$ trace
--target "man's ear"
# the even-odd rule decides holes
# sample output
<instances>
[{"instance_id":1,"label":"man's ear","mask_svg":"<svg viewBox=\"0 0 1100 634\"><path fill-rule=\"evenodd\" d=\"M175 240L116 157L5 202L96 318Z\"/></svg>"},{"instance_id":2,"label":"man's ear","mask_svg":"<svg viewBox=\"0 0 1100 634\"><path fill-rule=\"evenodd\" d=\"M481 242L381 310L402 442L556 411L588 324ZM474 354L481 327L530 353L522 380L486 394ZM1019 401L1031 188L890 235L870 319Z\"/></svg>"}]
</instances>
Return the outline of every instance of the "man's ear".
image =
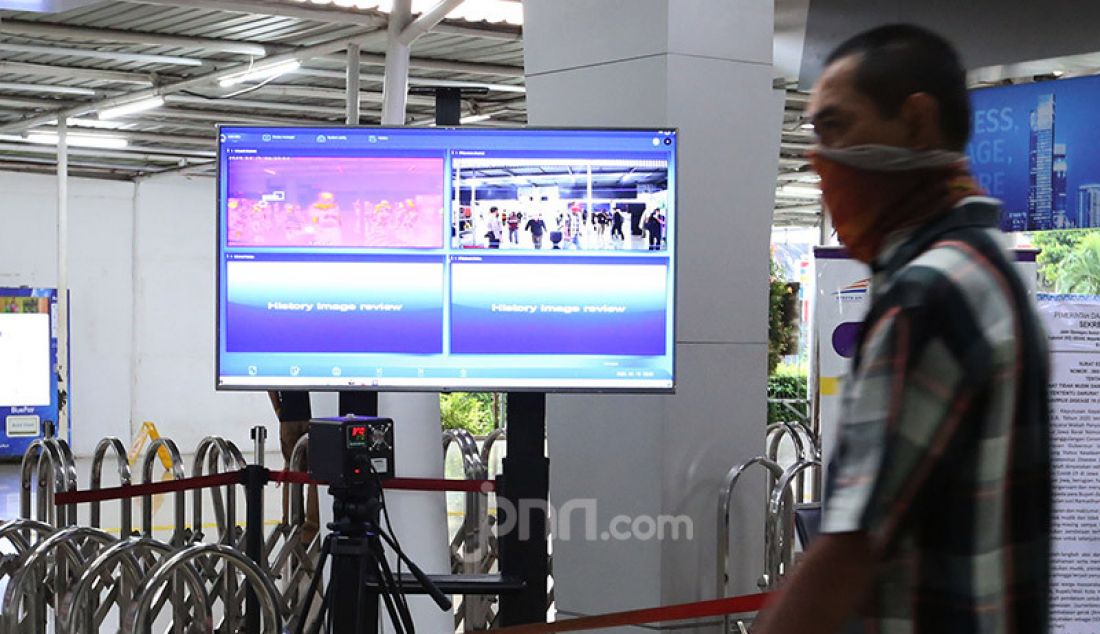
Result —
<instances>
[{"instance_id":1,"label":"man's ear","mask_svg":"<svg viewBox=\"0 0 1100 634\"><path fill-rule=\"evenodd\" d=\"M924 92L911 94L903 103L900 112L900 117L907 128L907 142L910 148L916 150L925 150L943 148L944 140L941 125L941 111L939 102L931 95Z\"/></svg>"}]
</instances>

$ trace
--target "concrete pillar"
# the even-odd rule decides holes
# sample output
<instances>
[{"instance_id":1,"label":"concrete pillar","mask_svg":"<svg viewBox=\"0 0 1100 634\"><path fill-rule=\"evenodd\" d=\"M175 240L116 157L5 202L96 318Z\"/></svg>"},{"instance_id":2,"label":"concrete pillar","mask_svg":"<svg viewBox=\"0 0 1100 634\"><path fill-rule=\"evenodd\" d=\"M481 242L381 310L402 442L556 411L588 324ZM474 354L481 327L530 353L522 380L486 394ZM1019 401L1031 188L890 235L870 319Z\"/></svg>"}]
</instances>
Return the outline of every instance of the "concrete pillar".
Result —
<instances>
[{"instance_id":1,"label":"concrete pillar","mask_svg":"<svg viewBox=\"0 0 1100 634\"><path fill-rule=\"evenodd\" d=\"M526 0L524 29L529 124L539 126L630 126L679 128L677 394L668 396L553 395L547 406L552 505L558 509L571 500L593 498L598 507L595 540L586 540L581 514L575 512L568 542L556 536L553 548L557 606L562 615L591 614L715 597L717 495L723 476L734 465L762 453L766 414L767 282L770 234L783 105L783 93L772 89L772 0L601 0ZM733 594L753 592L763 564L763 476L747 481L734 503ZM688 516L693 524L693 539L602 539L613 517ZM718 632L714 622L696 631Z\"/></svg>"}]
</instances>

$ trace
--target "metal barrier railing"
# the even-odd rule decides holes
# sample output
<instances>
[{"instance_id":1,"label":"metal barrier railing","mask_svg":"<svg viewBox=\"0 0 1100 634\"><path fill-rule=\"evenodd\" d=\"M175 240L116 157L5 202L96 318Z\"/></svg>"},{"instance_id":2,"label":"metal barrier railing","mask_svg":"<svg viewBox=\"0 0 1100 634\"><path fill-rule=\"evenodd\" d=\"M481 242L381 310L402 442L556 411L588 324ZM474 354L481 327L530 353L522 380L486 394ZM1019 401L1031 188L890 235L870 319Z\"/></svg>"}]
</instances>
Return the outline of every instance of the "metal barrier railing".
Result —
<instances>
[{"instance_id":1,"label":"metal barrier railing","mask_svg":"<svg viewBox=\"0 0 1100 634\"><path fill-rule=\"evenodd\" d=\"M103 438L93 453L88 490L54 505L55 495L78 491L75 465L67 443L50 435L32 443L21 464L21 519L0 524L0 545L8 545L0 559L0 581L9 578L3 604L2 632L44 632L47 621L55 624L54 633L71 634L103 630L117 616L121 632L143 632L168 620L168 632L200 631L239 632L244 628L246 596L255 595L266 627L293 626L303 616L298 613L319 552L320 535L306 545L301 538L306 520L302 480L291 480L288 516L267 537L260 554L242 552L247 545L236 527L238 485L216 474L252 469L233 443L218 437L203 438L194 455L191 476L212 478L210 499L194 493L190 510L184 488L154 482L157 461L164 464L166 476L176 481L188 476L178 445L165 436L149 443L140 459L141 485L151 488L130 492L104 491L103 470L113 458L121 490L135 484L124 446L117 438ZM486 575L496 565L498 554L486 487L466 493L463 524L451 550L456 572ZM444 447L459 446L465 479L487 480L495 443L507 437L501 429L480 443L465 431L448 432L443 439ZM468 631L490 627L495 619L495 596L473 593L462 598L455 623ZM166 542L154 539L155 495L171 495L171 533ZM99 500L121 498L119 536L100 530L104 514ZM307 471L308 436L299 440L291 456L290 470ZM208 503L213 508L218 544L204 544L203 510ZM77 502L90 504L90 527L68 526L76 522ZM133 518L132 497L141 497L140 518ZM131 534L136 520L140 525L138 534ZM166 608L171 614L156 618ZM86 495L99 489L104 495Z\"/></svg>"},{"instance_id":2,"label":"metal barrier railing","mask_svg":"<svg viewBox=\"0 0 1100 634\"><path fill-rule=\"evenodd\" d=\"M48 422L44 426L43 438L37 439L31 443L24 455L20 468L21 478L20 506L22 518L31 518L32 481L37 475L37 486L34 493L36 512L35 518L55 526L72 525L77 523L76 507L71 505L59 508L53 506L53 497L56 492L76 489L77 476L74 457L67 442L55 436L53 424Z\"/></svg>"},{"instance_id":3,"label":"metal barrier railing","mask_svg":"<svg viewBox=\"0 0 1100 634\"><path fill-rule=\"evenodd\" d=\"M283 615L279 607L279 595L270 578L260 566L235 549L222 544L201 544L188 547L169 556L156 567L136 591L136 597L126 613L124 631L140 634L150 631L151 622L155 615L155 606L164 586L170 582L179 569L194 568L193 561L202 558L222 561L226 570L234 568L241 573L247 584L256 594L263 617L264 632L283 632ZM198 612L199 618L208 618L212 611L208 607ZM192 598L198 598L205 594L200 586L194 589ZM220 626L218 631L237 631L233 623L227 623L224 630ZM179 588L172 588L179 598Z\"/></svg>"},{"instance_id":4,"label":"metal barrier railing","mask_svg":"<svg viewBox=\"0 0 1100 634\"><path fill-rule=\"evenodd\" d=\"M12 577L5 591L0 612L0 622L5 632L16 632L25 631L44 632L49 604L65 594L70 584L75 581L74 576L82 572L89 553L95 553L97 548L114 542L115 538L107 533L91 527L69 527L57 531L39 542L22 558L19 569Z\"/></svg>"},{"instance_id":5,"label":"metal barrier railing","mask_svg":"<svg viewBox=\"0 0 1100 634\"><path fill-rule=\"evenodd\" d=\"M117 611L121 629L122 619L127 607L133 599L135 590L154 567L166 556L174 551L168 544L148 538L131 538L119 542L102 551L89 563L69 594L62 600L58 615L59 634L79 634L101 631L111 608ZM192 589L202 582L195 573L191 583Z\"/></svg>"},{"instance_id":6,"label":"metal barrier railing","mask_svg":"<svg viewBox=\"0 0 1100 634\"><path fill-rule=\"evenodd\" d=\"M729 545L732 535L732 523L730 515L732 504L733 494L743 474L753 467L758 465L768 470L768 485L767 490L769 498L776 482L783 477L783 469L776 462L765 456L758 456L734 467L725 476L718 498L718 506L716 592L716 598L729 597L730 561ZM731 625L730 615L725 615L723 632L729 632ZM762 588L769 584L766 571L758 583Z\"/></svg>"},{"instance_id":7,"label":"metal barrier railing","mask_svg":"<svg viewBox=\"0 0 1100 634\"><path fill-rule=\"evenodd\" d=\"M148 484L152 481L153 464L157 457L158 450L163 447L169 452L170 472L175 480L180 480L186 477L182 458L175 442L168 438L162 437L156 439L150 443L142 463L142 484ZM170 543L176 547L181 547L186 543L185 512L185 493L181 491L174 494L175 519L173 533ZM153 500L152 495L145 495L142 499L143 518L142 533L144 537L152 537L153 531Z\"/></svg>"},{"instance_id":8,"label":"metal barrier railing","mask_svg":"<svg viewBox=\"0 0 1100 634\"><path fill-rule=\"evenodd\" d=\"M466 493L463 524L451 543L452 573L478 574L487 572L483 563L486 558L489 531L488 518L488 495L483 493ZM459 449L463 465L463 472L466 479L486 479L487 469L481 457L481 452L474 437L466 430L445 430L442 439L444 457L452 443ZM491 621L490 604L488 597L478 595L466 595L459 603L455 618L456 629L462 624L467 631L487 628Z\"/></svg>"},{"instance_id":9,"label":"metal barrier railing","mask_svg":"<svg viewBox=\"0 0 1100 634\"><path fill-rule=\"evenodd\" d=\"M126 449L120 440L114 437L106 437L98 443L93 453L89 488L95 490L101 488L103 465L108 452L114 452L120 485L124 486L132 484L132 475ZM124 538L130 535L132 528L132 501L128 499L120 500L120 536ZM90 504L90 526L97 528L101 528L101 504L98 500Z\"/></svg>"},{"instance_id":10,"label":"metal barrier railing","mask_svg":"<svg viewBox=\"0 0 1100 634\"><path fill-rule=\"evenodd\" d=\"M242 454L235 444L216 436L209 436L199 442L193 460L192 475L196 477L204 475L208 467L210 474L220 473L219 460L226 471L235 471L244 468L247 464ZM224 501L221 493L216 487L210 490L214 509L218 542L229 545L238 545L239 537L236 530L236 485L226 485ZM203 502L202 489L195 489L192 498L192 529L191 542L200 542L204 540Z\"/></svg>"},{"instance_id":11,"label":"metal barrier railing","mask_svg":"<svg viewBox=\"0 0 1100 634\"><path fill-rule=\"evenodd\" d=\"M812 468L820 471L821 462L817 460L798 462L786 470L778 481L770 496L767 515L768 519L765 538L766 547L765 558L765 566L768 577L767 591L777 588L780 579L787 574L793 564L794 546L794 514L797 504L787 493L792 483L807 470Z\"/></svg>"},{"instance_id":12,"label":"metal barrier railing","mask_svg":"<svg viewBox=\"0 0 1100 634\"><path fill-rule=\"evenodd\" d=\"M286 617L288 628L293 631L302 615L297 614L296 607L303 604L308 590L308 583L313 574L321 546L321 533L319 529L307 544L303 539L307 517L306 513L305 484L291 483L287 485L289 499L287 517L272 531L271 540L283 539L283 546L276 551L274 543L269 544L267 550L272 576L280 580L282 588L279 598L281 608ZM290 471L308 472L308 434L304 434L296 443L292 451L288 467Z\"/></svg>"}]
</instances>

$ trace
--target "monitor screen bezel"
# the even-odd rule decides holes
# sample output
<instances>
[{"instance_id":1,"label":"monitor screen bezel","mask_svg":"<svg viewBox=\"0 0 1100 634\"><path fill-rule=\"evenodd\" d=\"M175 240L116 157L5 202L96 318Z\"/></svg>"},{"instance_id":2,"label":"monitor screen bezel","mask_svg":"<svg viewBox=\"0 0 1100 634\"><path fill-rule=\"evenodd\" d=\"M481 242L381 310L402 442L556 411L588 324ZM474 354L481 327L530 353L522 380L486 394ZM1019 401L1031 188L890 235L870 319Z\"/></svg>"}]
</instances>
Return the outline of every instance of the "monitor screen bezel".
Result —
<instances>
[{"instance_id":1,"label":"monitor screen bezel","mask_svg":"<svg viewBox=\"0 0 1100 634\"><path fill-rule=\"evenodd\" d=\"M672 333L672 346L669 352L672 370L672 386L600 386L520 385L516 384L494 385L472 383L468 385L447 385L440 383L417 385L386 385L352 384L346 385L267 383L252 385L226 385L221 383L221 332L222 274L221 270L223 217L221 201L221 192L224 137L223 130L331 130L335 132L354 130L390 131L416 129L408 126L354 125L235 125L218 123L216 127L217 149L214 195L214 205L216 217L214 251L215 300L214 305L214 391L235 392L276 391L306 391L329 392L354 391L426 393L477 392L515 392L581 394L676 394L678 382L677 353L678 339L677 334L679 258L679 150L680 136L678 127L526 126L438 126L432 129L439 131L475 130L479 132L584 132L588 133L611 132L666 133L676 137L672 149L672 163L675 167L677 185L672 188L672 207L675 213L676 229L673 233L670 248L670 263L672 267L672 314L670 318Z\"/></svg>"}]
</instances>

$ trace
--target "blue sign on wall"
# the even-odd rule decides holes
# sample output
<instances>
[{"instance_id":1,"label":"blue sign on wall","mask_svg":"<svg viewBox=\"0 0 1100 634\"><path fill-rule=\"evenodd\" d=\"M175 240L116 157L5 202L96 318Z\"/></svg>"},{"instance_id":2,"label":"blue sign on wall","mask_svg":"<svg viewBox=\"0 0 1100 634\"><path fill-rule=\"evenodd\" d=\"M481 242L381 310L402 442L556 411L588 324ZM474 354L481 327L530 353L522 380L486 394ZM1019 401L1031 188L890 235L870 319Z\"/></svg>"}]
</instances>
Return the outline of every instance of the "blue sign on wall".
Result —
<instances>
[{"instance_id":1,"label":"blue sign on wall","mask_svg":"<svg viewBox=\"0 0 1100 634\"><path fill-rule=\"evenodd\" d=\"M971 94L973 113L973 136L968 148L974 174L983 188L1005 204L1001 227L1007 231L1028 231L1093 227L1100 227L1100 127L1097 123L1096 104L1100 96L1100 76L974 90Z\"/></svg>"},{"instance_id":2,"label":"blue sign on wall","mask_svg":"<svg viewBox=\"0 0 1100 634\"><path fill-rule=\"evenodd\" d=\"M57 324L57 294L55 289L0 288L0 458L18 457L24 453L29 444L41 435L41 422L47 420L56 422L58 418L58 379L56 370L58 353Z\"/></svg>"}]
</instances>

